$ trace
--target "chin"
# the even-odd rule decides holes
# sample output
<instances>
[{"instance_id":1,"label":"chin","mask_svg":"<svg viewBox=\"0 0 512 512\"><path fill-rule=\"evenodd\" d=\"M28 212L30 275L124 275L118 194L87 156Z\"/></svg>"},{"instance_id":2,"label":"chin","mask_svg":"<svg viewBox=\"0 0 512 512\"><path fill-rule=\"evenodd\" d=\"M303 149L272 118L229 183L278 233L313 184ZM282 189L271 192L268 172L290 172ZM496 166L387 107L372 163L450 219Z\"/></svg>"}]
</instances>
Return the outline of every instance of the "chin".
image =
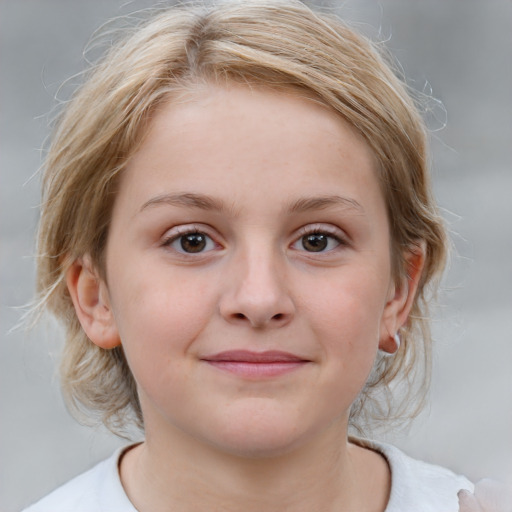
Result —
<instances>
[{"instance_id":1,"label":"chin","mask_svg":"<svg viewBox=\"0 0 512 512\"><path fill-rule=\"evenodd\" d=\"M247 459L269 459L279 457L288 454L301 444L292 435L279 435L274 431L266 434L259 432L255 433L251 432L245 432L237 436L216 443L216 448L225 453L237 457Z\"/></svg>"},{"instance_id":2,"label":"chin","mask_svg":"<svg viewBox=\"0 0 512 512\"><path fill-rule=\"evenodd\" d=\"M287 415L284 407L268 407L250 411L240 411L236 414L225 415L221 425L217 424L217 434L216 439L211 439L212 429L209 433L210 441L221 451L239 457L254 459L273 458L289 453L306 442L312 433L308 427L302 424L304 418L298 418L293 415Z\"/></svg>"}]
</instances>

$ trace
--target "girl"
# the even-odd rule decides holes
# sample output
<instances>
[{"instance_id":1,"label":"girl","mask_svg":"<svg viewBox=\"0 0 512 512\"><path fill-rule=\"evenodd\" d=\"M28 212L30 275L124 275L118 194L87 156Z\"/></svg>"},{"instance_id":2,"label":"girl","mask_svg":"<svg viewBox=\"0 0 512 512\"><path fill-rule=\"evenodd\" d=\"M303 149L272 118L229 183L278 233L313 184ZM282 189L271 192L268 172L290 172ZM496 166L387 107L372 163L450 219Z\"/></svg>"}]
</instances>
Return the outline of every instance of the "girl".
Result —
<instances>
[{"instance_id":1,"label":"girl","mask_svg":"<svg viewBox=\"0 0 512 512\"><path fill-rule=\"evenodd\" d=\"M55 132L43 175L44 200L39 234L38 285L41 308L48 308L64 322L67 334L61 369L64 395L78 414L98 414L103 423L117 433L133 422L144 432L144 442L128 446L26 510L34 511L287 510L357 511L458 510L458 492L474 490L470 481L445 469L412 460L395 448L349 435L349 427L363 429L373 417L393 414L392 389L405 381L409 404L420 402L427 384L430 341L425 299L442 272L446 250L445 232L429 188L425 129L413 102L376 48L335 18L314 13L296 1L228 3L205 7L188 6L166 10L133 31L109 52L66 108Z\"/></svg>"}]
</instances>

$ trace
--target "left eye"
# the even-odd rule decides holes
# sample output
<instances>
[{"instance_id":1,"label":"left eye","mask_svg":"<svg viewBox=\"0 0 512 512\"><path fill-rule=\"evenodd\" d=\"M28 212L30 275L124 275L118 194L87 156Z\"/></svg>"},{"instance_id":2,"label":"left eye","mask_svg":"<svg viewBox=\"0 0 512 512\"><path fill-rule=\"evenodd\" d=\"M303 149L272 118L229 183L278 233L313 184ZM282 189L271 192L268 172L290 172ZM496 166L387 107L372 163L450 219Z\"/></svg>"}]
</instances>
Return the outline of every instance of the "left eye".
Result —
<instances>
[{"instance_id":1,"label":"left eye","mask_svg":"<svg viewBox=\"0 0 512 512\"><path fill-rule=\"evenodd\" d=\"M304 250L308 252L326 252L334 249L340 245L341 241L335 236L331 234L320 232L315 232L313 233L305 234L292 245L293 248L299 250Z\"/></svg>"},{"instance_id":2,"label":"left eye","mask_svg":"<svg viewBox=\"0 0 512 512\"><path fill-rule=\"evenodd\" d=\"M192 254L205 252L213 250L215 247L215 243L207 234L200 232L191 232L177 236L165 244L173 248L176 252L183 253Z\"/></svg>"}]
</instances>

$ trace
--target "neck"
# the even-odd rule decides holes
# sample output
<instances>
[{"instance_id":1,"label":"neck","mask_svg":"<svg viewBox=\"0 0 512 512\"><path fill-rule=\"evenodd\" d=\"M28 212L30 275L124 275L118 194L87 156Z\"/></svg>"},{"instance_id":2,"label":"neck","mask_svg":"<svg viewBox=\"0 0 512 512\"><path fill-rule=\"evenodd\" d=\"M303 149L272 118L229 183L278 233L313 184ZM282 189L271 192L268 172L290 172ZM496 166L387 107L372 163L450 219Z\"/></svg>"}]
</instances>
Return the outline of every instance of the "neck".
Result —
<instances>
[{"instance_id":1,"label":"neck","mask_svg":"<svg viewBox=\"0 0 512 512\"><path fill-rule=\"evenodd\" d=\"M123 459L121 466L121 478L129 498L140 512L167 512L175 510L168 505L176 503L176 509L185 512L200 510L222 510L226 512L253 512L264 510L268 512L308 512L315 510L343 512L351 510L380 512L384 510L388 495L389 479L387 466L381 457L348 443L346 437L346 430L334 426L324 435L294 450L271 456L249 458L226 453L194 440L186 439L186 435L181 432L164 440L147 435L146 441L129 452ZM364 486L372 486L372 492L368 493Z\"/></svg>"}]
</instances>

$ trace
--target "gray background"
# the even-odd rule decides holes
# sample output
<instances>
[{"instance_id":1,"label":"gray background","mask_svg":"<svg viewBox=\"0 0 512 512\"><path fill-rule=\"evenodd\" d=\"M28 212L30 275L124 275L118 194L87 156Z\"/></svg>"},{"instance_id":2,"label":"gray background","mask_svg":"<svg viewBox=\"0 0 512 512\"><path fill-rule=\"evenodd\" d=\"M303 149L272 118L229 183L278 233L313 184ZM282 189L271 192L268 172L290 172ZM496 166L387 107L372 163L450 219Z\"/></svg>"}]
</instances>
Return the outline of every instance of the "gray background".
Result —
<instances>
[{"instance_id":1,"label":"gray background","mask_svg":"<svg viewBox=\"0 0 512 512\"><path fill-rule=\"evenodd\" d=\"M408 432L395 432L387 435L414 456L445 465L474 479L486 476L509 478L512 473L512 120L511 98L512 2L507 0L407 0L373 1L352 0L344 3L343 16L361 23L362 30L385 39L402 64L412 86L424 91L431 87L434 96L442 101L447 111L446 127L433 133L435 191L453 235L454 255L435 318L435 366L431 405ZM16 511L110 453L121 442L103 432L80 427L66 414L53 371L61 343L54 327L39 328L31 334L6 332L18 322L21 313L13 308L29 301L33 290L33 237L37 220L38 180L27 181L41 163L40 149L47 134L48 114L55 104L54 96L64 79L83 69L82 50L91 33L105 20L153 4L149 1L125 2L121 0L1 0L0 5L0 71L1 75L0 190L1 325L0 364L1 415L0 420L0 511ZM430 122L433 129L442 127L444 113L439 107Z\"/></svg>"}]
</instances>

